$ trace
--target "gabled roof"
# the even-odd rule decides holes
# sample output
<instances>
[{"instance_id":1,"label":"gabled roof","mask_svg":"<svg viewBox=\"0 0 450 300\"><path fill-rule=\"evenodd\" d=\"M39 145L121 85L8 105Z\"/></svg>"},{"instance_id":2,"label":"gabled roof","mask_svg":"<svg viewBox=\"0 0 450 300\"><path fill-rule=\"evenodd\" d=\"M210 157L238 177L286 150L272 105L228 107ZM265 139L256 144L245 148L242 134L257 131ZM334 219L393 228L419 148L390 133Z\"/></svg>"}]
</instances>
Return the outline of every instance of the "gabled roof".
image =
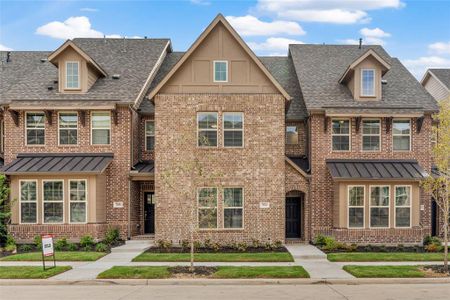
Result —
<instances>
[{"instance_id":1,"label":"gabled roof","mask_svg":"<svg viewBox=\"0 0 450 300\"><path fill-rule=\"evenodd\" d=\"M382 75L384 75L391 67L391 65L374 51L374 50L369 48L368 50L350 64L342 76L339 81L341 83L345 82L354 69L362 62L371 56L377 60L383 68L383 72Z\"/></svg>"},{"instance_id":2,"label":"gabled roof","mask_svg":"<svg viewBox=\"0 0 450 300\"><path fill-rule=\"evenodd\" d=\"M8 104L14 101L50 101L54 100L70 102L77 101L105 102L133 104L138 102L142 89L146 92L152 79L151 75L156 73L159 67L158 62L162 62L161 55L170 49L170 39L124 39L102 38L76 38L71 41L90 57L109 75L99 78L87 93L58 93L58 67L45 59L53 53L41 51L10 51L10 61L6 62L6 51L0 51L0 58L2 62L0 69L0 104ZM120 74L120 79L112 79L113 74Z\"/></svg>"},{"instance_id":3,"label":"gabled roof","mask_svg":"<svg viewBox=\"0 0 450 300\"><path fill-rule=\"evenodd\" d=\"M440 68L438 69L428 69L421 81L422 84L425 84L429 77L431 76L435 78L447 91L450 91L450 68Z\"/></svg>"},{"instance_id":4,"label":"gabled roof","mask_svg":"<svg viewBox=\"0 0 450 300\"><path fill-rule=\"evenodd\" d=\"M98 64L86 53L80 48L76 45L70 40L67 40L66 42L57 49L51 54L48 57L48 61L49 61L58 67L57 58L61 53L63 53L67 48L71 48L86 60L88 64L92 65L100 74L106 77L107 73Z\"/></svg>"},{"instance_id":5,"label":"gabled roof","mask_svg":"<svg viewBox=\"0 0 450 300\"><path fill-rule=\"evenodd\" d=\"M390 57L382 47L377 45L363 45L361 49L356 45L324 45L297 44L288 46L291 55L306 107L309 113L317 111L324 112L333 109L341 109L348 113L370 112L375 110L384 111L391 115L424 112L432 113L438 111L438 106L436 101L401 63L398 59ZM383 84L381 100L373 101L359 101L354 99L348 87L338 82L350 65L369 49L372 50L392 67L382 77L387 83Z\"/></svg>"},{"instance_id":6,"label":"gabled roof","mask_svg":"<svg viewBox=\"0 0 450 300\"><path fill-rule=\"evenodd\" d=\"M291 99L290 95L288 94L280 84L272 75L239 35L232 27L222 14L218 14L214 20L210 24L201 34L197 39L168 73L150 93L148 97L149 99L153 99L153 98L165 84L176 72L197 48L208 35L216 26L217 24L221 23L230 33L260 69L268 78L277 89L287 100Z\"/></svg>"}]
</instances>

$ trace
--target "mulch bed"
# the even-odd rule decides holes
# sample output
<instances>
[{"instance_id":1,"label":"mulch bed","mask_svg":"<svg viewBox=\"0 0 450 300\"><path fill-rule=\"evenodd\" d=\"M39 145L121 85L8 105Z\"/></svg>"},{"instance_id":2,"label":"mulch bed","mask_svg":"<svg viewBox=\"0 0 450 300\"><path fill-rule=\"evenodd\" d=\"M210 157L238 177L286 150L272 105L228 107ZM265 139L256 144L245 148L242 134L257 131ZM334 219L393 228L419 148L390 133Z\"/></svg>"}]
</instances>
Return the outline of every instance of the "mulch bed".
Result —
<instances>
[{"instance_id":1,"label":"mulch bed","mask_svg":"<svg viewBox=\"0 0 450 300\"><path fill-rule=\"evenodd\" d=\"M218 249L211 249L202 247L195 249L195 253L251 253L274 252L289 252L285 247L280 247L268 249L264 247L247 247L244 251L240 251L234 248L230 247L222 247ZM190 253L190 248L174 247L167 248L159 247L152 247L145 251L151 253Z\"/></svg>"},{"instance_id":2,"label":"mulch bed","mask_svg":"<svg viewBox=\"0 0 450 300\"><path fill-rule=\"evenodd\" d=\"M198 276L207 277L212 275L213 274L217 271L217 267L213 267L199 266L194 267L194 272L191 272L189 266L175 266L177 267L172 267L168 268L169 272L176 277L193 276L191 275Z\"/></svg>"},{"instance_id":3,"label":"mulch bed","mask_svg":"<svg viewBox=\"0 0 450 300\"><path fill-rule=\"evenodd\" d=\"M426 266L422 266L421 269L425 272L427 277L450 277L450 273L445 271L443 265L428 265Z\"/></svg>"},{"instance_id":4,"label":"mulch bed","mask_svg":"<svg viewBox=\"0 0 450 300\"><path fill-rule=\"evenodd\" d=\"M384 253L389 252L393 253L398 252L419 253L423 253L427 252L424 247L420 246L406 246L402 247L394 246L387 246L371 245L367 245L365 246L358 246L351 250L343 249L326 250L319 247L323 252L328 253L339 253L362 252L377 252Z\"/></svg>"}]
</instances>

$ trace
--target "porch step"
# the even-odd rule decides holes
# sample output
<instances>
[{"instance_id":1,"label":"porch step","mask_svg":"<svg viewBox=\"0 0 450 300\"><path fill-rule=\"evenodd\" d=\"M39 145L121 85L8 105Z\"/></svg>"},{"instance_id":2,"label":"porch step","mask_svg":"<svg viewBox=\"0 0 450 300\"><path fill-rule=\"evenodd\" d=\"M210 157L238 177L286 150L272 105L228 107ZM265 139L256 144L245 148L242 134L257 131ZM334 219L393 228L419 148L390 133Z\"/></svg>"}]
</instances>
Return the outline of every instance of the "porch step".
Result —
<instances>
[{"instance_id":1,"label":"porch step","mask_svg":"<svg viewBox=\"0 0 450 300\"><path fill-rule=\"evenodd\" d=\"M153 241L149 240L129 240L125 242L125 245L118 247L112 248L111 251L113 253L126 253L139 252L139 253L144 251L151 247L153 245Z\"/></svg>"},{"instance_id":2,"label":"porch step","mask_svg":"<svg viewBox=\"0 0 450 300\"><path fill-rule=\"evenodd\" d=\"M131 240L154 240L154 234L142 234L144 235L139 235L133 236L132 235Z\"/></svg>"}]
</instances>

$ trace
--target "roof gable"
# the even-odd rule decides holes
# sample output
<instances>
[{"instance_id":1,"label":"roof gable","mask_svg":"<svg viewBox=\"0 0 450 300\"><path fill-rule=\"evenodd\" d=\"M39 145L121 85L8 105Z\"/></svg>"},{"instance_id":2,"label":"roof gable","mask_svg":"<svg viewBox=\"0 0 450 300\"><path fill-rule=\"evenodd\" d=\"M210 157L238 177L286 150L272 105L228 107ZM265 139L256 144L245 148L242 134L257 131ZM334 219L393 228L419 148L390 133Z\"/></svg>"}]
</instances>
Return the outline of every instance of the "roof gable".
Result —
<instances>
[{"instance_id":1,"label":"roof gable","mask_svg":"<svg viewBox=\"0 0 450 300\"><path fill-rule=\"evenodd\" d=\"M270 83L279 92L288 100L290 100L290 96L272 75L258 58L250 49L226 20L220 13L202 33L182 57L156 86L149 94L148 98L153 99L156 94L161 91L164 86L168 83L171 78L175 77L177 73L193 54L198 51L202 51L202 49L204 42L216 28L222 27L249 57L252 63L256 64L256 67Z\"/></svg>"},{"instance_id":2,"label":"roof gable","mask_svg":"<svg viewBox=\"0 0 450 300\"><path fill-rule=\"evenodd\" d=\"M106 71L99 65L85 52L79 47L72 42L74 41L68 40L66 42L57 49L51 54L49 55L48 60L56 66L58 66L57 58L68 48L70 47L82 57L86 60L87 63L95 68L102 76L106 77L107 75Z\"/></svg>"},{"instance_id":3,"label":"roof gable","mask_svg":"<svg viewBox=\"0 0 450 300\"><path fill-rule=\"evenodd\" d=\"M424 75L421 81L420 81L423 86L424 86L431 76L432 77L438 81L442 86L445 90L450 91L450 68L448 69L428 69Z\"/></svg>"}]
</instances>

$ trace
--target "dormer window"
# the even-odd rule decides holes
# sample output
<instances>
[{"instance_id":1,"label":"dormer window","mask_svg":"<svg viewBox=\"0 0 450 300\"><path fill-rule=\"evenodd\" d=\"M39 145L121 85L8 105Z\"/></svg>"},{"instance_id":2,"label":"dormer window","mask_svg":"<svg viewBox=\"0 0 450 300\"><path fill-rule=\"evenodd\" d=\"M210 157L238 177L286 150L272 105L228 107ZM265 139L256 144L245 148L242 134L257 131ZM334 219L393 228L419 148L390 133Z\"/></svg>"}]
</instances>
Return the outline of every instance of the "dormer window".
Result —
<instances>
[{"instance_id":1,"label":"dormer window","mask_svg":"<svg viewBox=\"0 0 450 300\"><path fill-rule=\"evenodd\" d=\"M214 82L228 82L228 61L214 61Z\"/></svg>"},{"instance_id":2,"label":"dormer window","mask_svg":"<svg viewBox=\"0 0 450 300\"><path fill-rule=\"evenodd\" d=\"M79 62L69 61L67 62L66 63L66 83L65 88L68 89L78 89L80 88L79 67Z\"/></svg>"},{"instance_id":3,"label":"dormer window","mask_svg":"<svg viewBox=\"0 0 450 300\"><path fill-rule=\"evenodd\" d=\"M376 96L375 93L375 70L373 69L362 69L361 72L361 96L369 96L371 97Z\"/></svg>"}]
</instances>

